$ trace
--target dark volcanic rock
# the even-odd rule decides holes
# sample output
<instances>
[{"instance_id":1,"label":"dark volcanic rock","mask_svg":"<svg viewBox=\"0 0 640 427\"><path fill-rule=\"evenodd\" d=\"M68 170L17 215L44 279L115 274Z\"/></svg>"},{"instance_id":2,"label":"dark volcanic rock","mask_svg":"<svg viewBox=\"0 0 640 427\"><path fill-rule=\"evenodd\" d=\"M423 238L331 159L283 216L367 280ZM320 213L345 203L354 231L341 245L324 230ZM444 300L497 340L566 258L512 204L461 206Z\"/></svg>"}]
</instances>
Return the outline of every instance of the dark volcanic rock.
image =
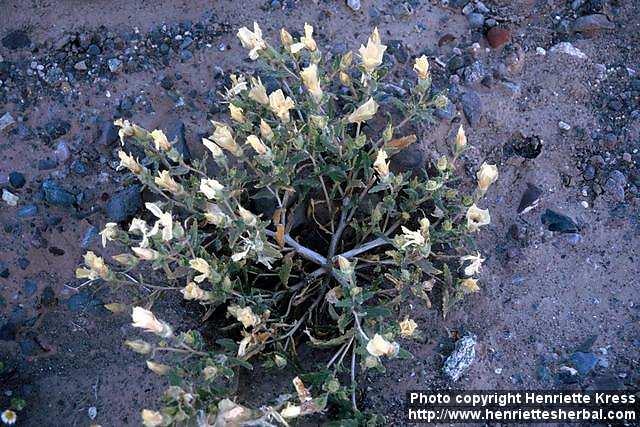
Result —
<instances>
[{"instance_id":1,"label":"dark volcanic rock","mask_svg":"<svg viewBox=\"0 0 640 427\"><path fill-rule=\"evenodd\" d=\"M16 189L22 188L25 184L26 180L23 174L19 172L14 172L9 173L9 181L12 187Z\"/></svg>"},{"instance_id":2,"label":"dark volcanic rock","mask_svg":"<svg viewBox=\"0 0 640 427\"><path fill-rule=\"evenodd\" d=\"M44 192L45 198L46 201L51 204L66 207L70 207L74 205L76 201L75 195L63 188L55 181L51 179L46 179L42 184L42 188Z\"/></svg>"},{"instance_id":3,"label":"dark volcanic rock","mask_svg":"<svg viewBox=\"0 0 640 427\"><path fill-rule=\"evenodd\" d=\"M45 124L44 129L46 135L51 141L56 139L64 135L69 131L71 127L70 123L64 120L59 119L55 119Z\"/></svg>"},{"instance_id":4,"label":"dark volcanic rock","mask_svg":"<svg viewBox=\"0 0 640 427\"><path fill-rule=\"evenodd\" d=\"M106 214L110 221L117 222L125 221L136 213L141 208L141 186L135 185L117 192L110 199L106 206Z\"/></svg>"},{"instance_id":5,"label":"dark volcanic rock","mask_svg":"<svg viewBox=\"0 0 640 427\"><path fill-rule=\"evenodd\" d=\"M118 135L118 127L115 126L112 121L104 121L101 126L99 132L98 140L99 144L104 146L109 145L118 141L119 136Z\"/></svg>"},{"instance_id":6,"label":"dark volcanic rock","mask_svg":"<svg viewBox=\"0 0 640 427\"><path fill-rule=\"evenodd\" d=\"M583 16L576 19L571 27L572 31L577 32L590 33L602 30L612 30L616 28L615 24L608 19L606 15L602 14L593 14L591 15Z\"/></svg>"},{"instance_id":7,"label":"dark volcanic rock","mask_svg":"<svg viewBox=\"0 0 640 427\"><path fill-rule=\"evenodd\" d=\"M518 208L518 214L523 214L533 209L538 205L540 198L542 194L542 190L534 185L528 183L527 188L523 194L520 201Z\"/></svg>"},{"instance_id":8,"label":"dark volcanic rock","mask_svg":"<svg viewBox=\"0 0 640 427\"><path fill-rule=\"evenodd\" d=\"M468 91L461 95L461 100L463 111L465 116L469 122L473 127L477 126L480 122L481 118L483 114L483 107L481 99L477 93L473 91Z\"/></svg>"},{"instance_id":9,"label":"dark volcanic rock","mask_svg":"<svg viewBox=\"0 0 640 427\"><path fill-rule=\"evenodd\" d=\"M585 375L589 373L597 365L598 359L593 353L576 352L571 355L571 359L572 363L576 369L581 375Z\"/></svg>"},{"instance_id":10,"label":"dark volcanic rock","mask_svg":"<svg viewBox=\"0 0 640 427\"><path fill-rule=\"evenodd\" d=\"M31 42L26 32L22 30L13 30L2 39L2 44L5 48L13 50L27 48L31 43ZM7 5L3 7L8 7Z\"/></svg>"},{"instance_id":11,"label":"dark volcanic rock","mask_svg":"<svg viewBox=\"0 0 640 427\"><path fill-rule=\"evenodd\" d=\"M575 233L579 232L579 228L575 222L569 217L551 210L547 209L541 217L542 223L548 227L549 231L564 233Z\"/></svg>"},{"instance_id":12,"label":"dark volcanic rock","mask_svg":"<svg viewBox=\"0 0 640 427\"><path fill-rule=\"evenodd\" d=\"M189 148L186 141L186 128L184 123L179 120L174 120L167 128L167 136L168 140L173 142L173 145L180 154L182 155L185 162L189 162L191 160L191 156Z\"/></svg>"}]
</instances>

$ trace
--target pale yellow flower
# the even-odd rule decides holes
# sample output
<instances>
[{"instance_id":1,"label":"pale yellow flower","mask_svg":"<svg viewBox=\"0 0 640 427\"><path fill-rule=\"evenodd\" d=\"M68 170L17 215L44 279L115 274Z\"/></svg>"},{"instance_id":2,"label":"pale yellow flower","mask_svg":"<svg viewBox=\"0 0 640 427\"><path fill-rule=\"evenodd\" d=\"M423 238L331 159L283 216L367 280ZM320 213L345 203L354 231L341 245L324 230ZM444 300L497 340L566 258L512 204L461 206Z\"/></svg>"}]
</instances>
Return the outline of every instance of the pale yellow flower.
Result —
<instances>
[{"instance_id":1,"label":"pale yellow flower","mask_svg":"<svg viewBox=\"0 0 640 427\"><path fill-rule=\"evenodd\" d=\"M318 78L318 69L316 64L311 64L300 72L301 77L304 84L316 101L320 101L322 97L323 93Z\"/></svg>"},{"instance_id":2,"label":"pale yellow flower","mask_svg":"<svg viewBox=\"0 0 640 427\"><path fill-rule=\"evenodd\" d=\"M164 375L169 372L170 368L168 365L163 364L147 360L146 363L147 367L152 371L158 375Z\"/></svg>"},{"instance_id":3,"label":"pale yellow flower","mask_svg":"<svg viewBox=\"0 0 640 427\"><path fill-rule=\"evenodd\" d=\"M146 409L143 409L141 414L143 421L143 425L146 427L158 427L164 424L164 419L163 415L159 412Z\"/></svg>"},{"instance_id":4,"label":"pale yellow flower","mask_svg":"<svg viewBox=\"0 0 640 427\"><path fill-rule=\"evenodd\" d=\"M211 140L206 138L202 138L202 141L205 146L212 154L214 158L217 158L225 156L221 148L212 141Z\"/></svg>"},{"instance_id":5,"label":"pale yellow flower","mask_svg":"<svg viewBox=\"0 0 640 427\"><path fill-rule=\"evenodd\" d=\"M429 63L428 59L425 54L420 57L415 59L414 67L413 68L417 74L420 79L425 80L429 77Z\"/></svg>"},{"instance_id":6,"label":"pale yellow flower","mask_svg":"<svg viewBox=\"0 0 640 427\"><path fill-rule=\"evenodd\" d=\"M167 338L172 335L172 329L167 323L157 319L152 312L142 307L134 307L132 313L132 327L141 328L147 332L156 334L163 337Z\"/></svg>"},{"instance_id":7,"label":"pale yellow flower","mask_svg":"<svg viewBox=\"0 0 640 427\"><path fill-rule=\"evenodd\" d=\"M211 277L211 268L208 262L202 258L196 258L189 261L190 267L195 270L201 274L193 278L196 283L200 283L207 279Z\"/></svg>"},{"instance_id":8,"label":"pale yellow flower","mask_svg":"<svg viewBox=\"0 0 640 427\"><path fill-rule=\"evenodd\" d=\"M253 313L252 308L248 306L242 308L236 305L232 305L228 307L229 313L234 316L237 320L243 324L244 328L252 327L260 323L260 317Z\"/></svg>"},{"instance_id":9,"label":"pale yellow flower","mask_svg":"<svg viewBox=\"0 0 640 427\"><path fill-rule=\"evenodd\" d=\"M463 265L466 261L470 261L470 263L464 270L464 275L469 276L477 275L480 271L483 263L485 259L481 257L480 253L478 251L476 255L467 255L460 258L461 265L462 263Z\"/></svg>"},{"instance_id":10,"label":"pale yellow flower","mask_svg":"<svg viewBox=\"0 0 640 427\"><path fill-rule=\"evenodd\" d=\"M423 218L419 220L420 228L421 233L425 236L429 236L430 222L429 218L424 217Z\"/></svg>"},{"instance_id":11,"label":"pale yellow flower","mask_svg":"<svg viewBox=\"0 0 640 427\"><path fill-rule=\"evenodd\" d=\"M164 213L157 204L149 202L145 203L145 207L158 219L154 225L153 229L151 230L150 235L155 235L160 227L162 227L162 240L166 242L172 240L173 236L173 228L172 213L169 211Z\"/></svg>"},{"instance_id":12,"label":"pale yellow flower","mask_svg":"<svg viewBox=\"0 0 640 427\"><path fill-rule=\"evenodd\" d=\"M148 343L144 341L140 340L126 340L125 345L135 352L141 354L147 354L151 352L152 348L152 346Z\"/></svg>"},{"instance_id":13,"label":"pale yellow flower","mask_svg":"<svg viewBox=\"0 0 640 427\"><path fill-rule=\"evenodd\" d=\"M119 151L118 154L120 161L118 168L123 167L135 174L140 174L143 170L143 168L134 157L130 155L123 151Z\"/></svg>"},{"instance_id":14,"label":"pale yellow flower","mask_svg":"<svg viewBox=\"0 0 640 427\"><path fill-rule=\"evenodd\" d=\"M354 112L349 115L348 119L349 123L358 123L366 121L372 119L376 113L378 109L378 105L376 101L371 96L366 102L357 108Z\"/></svg>"},{"instance_id":15,"label":"pale yellow flower","mask_svg":"<svg viewBox=\"0 0 640 427\"><path fill-rule=\"evenodd\" d=\"M413 336L417 328L417 324L414 320L409 318L404 318L406 319L400 322L399 323L401 336L407 338Z\"/></svg>"},{"instance_id":16,"label":"pale yellow flower","mask_svg":"<svg viewBox=\"0 0 640 427\"><path fill-rule=\"evenodd\" d=\"M249 98L261 104L265 105L269 105L269 99L265 87L262 83L260 78L253 78L252 76L251 80L252 84L252 88L249 92Z\"/></svg>"},{"instance_id":17,"label":"pale yellow flower","mask_svg":"<svg viewBox=\"0 0 640 427\"><path fill-rule=\"evenodd\" d=\"M205 219L210 223L217 226L220 226L225 224L229 218L221 209L217 204L213 203L208 203L206 206L206 211L204 214Z\"/></svg>"},{"instance_id":18,"label":"pale yellow flower","mask_svg":"<svg viewBox=\"0 0 640 427\"><path fill-rule=\"evenodd\" d=\"M127 120L119 119L114 120L114 125L120 128L118 132L121 144L124 144L125 138L129 136L140 138L148 135L148 132L142 128L134 124L132 124Z\"/></svg>"},{"instance_id":19,"label":"pale yellow flower","mask_svg":"<svg viewBox=\"0 0 640 427\"><path fill-rule=\"evenodd\" d=\"M376 171L381 179L385 179L389 174L389 162L386 161L388 158L386 151L382 149L378 151L376 159L373 165L373 167Z\"/></svg>"},{"instance_id":20,"label":"pale yellow flower","mask_svg":"<svg viewBox=\"0 0 640 427\"><path fill-rule=\"evenodd\" d=\"M230 127L224 124L216 122L213 122L215 126L215 129L211 139L222 148L230 152L237 157L241 157L243 153L241 148L235 141Z\"/></svg>"},{"instance_id":21,"label":"pale yellow flower","mask_svg":"<svg viewBox=\"0 0 640 427\"><path fill-rule=\"evenodd\" d=\"M158 259L160 255L159 252L149 248L137 247L131 247L132 250L140 260L151 261Z\"/></svg>"},{"instance_id":22,"label":"pale yellow flower","mask_svg":"<svg viewBox=\"0 0 640 427\"><path fill-rule=\"evenodd\" d=\"M280 37L283 47L288 48L294 43L293 37L292 36L285 28L281 28L280 33Z\"/></svg>"},{"instance_id":23,"label":"pale yellow flower","mask_svg":"<svg viewBox=\"0 0 640 427\"><path fill-rule=\"evenodd\" d=\"M214 179L201 179L199 191L205 195L209 199L219 199L222 197L222 193L224 186Z\"/></svg>"},{"instance_id":24,"label":"pale yellow flower","mask_svg":"<svg viewBox=\"0 0 640 427\"><path fill-rule=\"evenodd\" d=\"M369 354L373 356L379 357L384 356L389 357L393 357L398 354L399 349L399 345L396 343L387 341L385 338L378 334L375 335L367 344L366 348Z\"/></svg>"},{"instance_id":25,"label":"pale yellow flower","mask_svg":"<svg viewBox=\"0 0 640 427\"><path fill-rule=\"evenodd\" d=\"M204 376L205 380L209 381L215 379L219 373L219 369L217 367L213 366L206 366L203 370L202 372Z\"/></svg>"},{"instance_id":26,"label":"pale yellow flower","mask_svg":"<svg viewBox=\"0 0 640 427\"><path fill-rule=\"evenodd\" d=\"M266 48L266 44L262 37L262 32L260 28L256 22L254 22L254 32L250 31L248 28L244 27L240 28L237 33L238 38L240 39L241 43L244 48L250 49L249 55L250 59L255 60L259 57L259 51Z\"/></svg>"},{"instance_id":27,"label":"pale yellow flower","mask_svg":"<svg viewBox=\"0 0 640 427\"><path fill-rule=\"evenodd\" d=\"M351 82L351 80L350 75L343 71L342 70L339 74L339 78L341 83L346 86L349 86Z\"/></svg>"},{"instance_id":28,"label":"pale yellow flower","mask_svg":"<svg viewBox=\"0 0 640 427\"><path fill-rule=\"evenodd\" d=\"M102 246L106 248L106 243L113 240L117 237L118 233L118 227L117 223L111 222L106 223L104 229L99 233L101 236Z\"/></svg>"},{"instance_id":29,"label":"pale yellow flower","mask_svg":"<svg viewBox=\"0 0 640 427\"><path fill-rule=\"evenodd\" d=\"M354 273L354 268L351 262L350 262L344 257L340 255L337 256L338 265L340 269L340 271L346 275L350 275Z\"/></svg>"},{"instance_id":30,"label":"pale yellow flower","mask_svg":"<svg viewBox=\"0 0 640 427\"><path fill-rule=\"evenodd\" d=\"M498 170L496 165L486 164L488 163L484 162L477 173L478 187L482 192L486 192L486 191L498 178Z\"/></svg>"},{"instance_id":31,"label":"pale yellow flower","mask_svg":"<svg viewBox=\"0 0 640 427\"><path fill-rule=\"evenodd\" d=\"M317 48L316 42L313 38L313 32L314 30L312 26L307 23L305 23L304 27L304 31L305 35L300 38L300 42L292 44L289 47L290 51L295 54L299 52L305 48L312 52L316 50Z\"/></svg>"},{"instance_id":32,"label":"pale yellow flower","mask_svg":"<svg viewBox=\"0 0 640 427\"><path fill-rule=\"evenodd\" d=\"M426 239L424 235L421 230L413 231L404 226L401 226L402 233L402 239L404 242L401 247L402 250L408 247L412 246L423 247L426 243Z\"/></svg>"},{"instance_id":33,"label":"pale yellow flower","mask_svg":"<svg viewBox=\"0 0 640 427\"><path fill-rule=\"evenodd\" d=\"M482 226L489 225L491 221L490 215L488 210L478 208L475 203L469 207L466 215L467 221L467 227L471 232L475 232Z\"/></svg>"},{"instance_id":34,"label":"pale yellow flower","mask_svg":"<svg viewBox=\"0 0 640 427\"><path fill-rule=\"evenodd\" d=\"M467 139L465 131L462 125L460 125L456 136L455 145L456 151L459 152L463 150L466 147L467 143Z\"/></svg>"},{"instance_id":35,"label":"pale yellow flower","mask_svg":"<svg viewBox=\"0 0 640 427\"><path fill-rule=\"evenodd\" d=\"M238 206L238 211L241 218L245 223L246 224L250 226L254 226L257 222L257 217L253 213L239 205Z\"/></svg>"},{"instance_id":36,"label":"pale yellow flower","mask_svg":"<svg viewBox=\"0 0 640 427\"><path fill-rule=\"evenodd\" d=\"M290 121L290 116L289 112L295 105L293 100L289 97L285 97L283 92L280 88L269 95L269 105L271 110L279 117L282 122L287 123Z\"/></svg>"},{"instance_id":37,"label":"pale yellow flower","mask_svg":"<svg viewBox=\"0 0 640 427\"><path fill-rule=\"evenodd\" d=\"M287 402L287 406L280 412L280 415L284 418L296 418L300 416L301 412L301 407L297 405L293 405Z\"/></svg>"},{"instance_id":38,"label":"pale yellow flower","mask_svg":"<svg viewBox=\"0 0 640 427\"><path fill-rule=\"evenodd\" d=\"M273 139L274 134L272 129L267 122L262 119L261 118L260 125L260 131L261 135L264 139L269 141Z\"/></svg>"},{"instance_id":39,"label":"pale yellow flower","mask_svg":"<svg viewBox=\"0 0 640 427\"><path fill-rule=\"evenodd\" d=\"M387 46L383 45L382 46L377 26L368 40L367 46L361 45L359 52L361 56L363 66L368 73L372 73L383 61L383 56Z\"/></svg>"},{"instance_id":40,"label":"pale yellow flower","mask_svg":"<svg viewBox=\"0 0 640 427\"><path fill-rule=\"evenodd\" d=\"M228 96L232 97L237 95L248 89L247 88L247 83L245 77L242 75L238 76L234 74L230 74L230 79L232 84L231 88L226 89Z\"/></svg>"},{"instance_id":41,"label":"pale yellow flower","mask_svg":"<svg viewBox=\"0 0 640 427\"><path fill-rule=\"evenodd\" d=\"M129 232L139 232L143 238L139 246L144 248L148 247L149 239L152 235L150 231L147 222L139 218L133 218L129 228ZM154 235L160 230L156 229L152 231L154 231Z\"/></svg>"},{"instance_id":42,"label":"pale yellow flower","mask_svg":"<svg viewBox=\"0 0 640 427\"><path fill-rule=\"evenodd\" d=\"M257 136L253 135L249 135L247 138L246 143L247 144L251 146L257 154L262 155L267 154L269 150L260 140Z\"/></svg>"},{"instance_id":43,"label":"pale yellow flower","mask_svg":"<svg viewBox=\"0 0 640 427\"><path fill-rule=\"evenodd\" d=\"M160 151L169 151L172 147L166 136L162 130L155 130L150 133L156 149Z\"/></svg>"},{"instance_id":44,"label":"pale yellow flower","mask_svg":"<svg viewBox=\"0 0 640 427\"><path fill-rule=\"evenodd\" d=\"M232 119L233 120L239 123L243 123L245 122L245 118L243 113L243 109L234 105L234 104L230 103L229 106L230 115Z\"/></svg>"},{"instance_id":45,"label":"pale yellow flower","mask_svg":"<svg viewBox=\"0 0 640 427\"><path fill-rule=\"evenodd\" d=\"M1 413L0 418L4 424L8 425L12 425L16 423L17 419L17 415L16 412L10 409L6 409Z\"/></svg>"},{"instance_id":46,"label":"pale yellow flower","mask_svg":"<svg viewBox=\"0 0 640 427\"><path fill-rule=\"evenodd\" d=\"M155 177L154 182L162 189L164 189L174 194L179 194L183 193L183 187L174 180L171 176L168 170L164 170L159 172L159 176Z\"/></svg>"},{"instance_id":47,"label":"pale yellow flower","mask_svg":"<svg viewBox=\"0 0 640 427\"><path fill-rule=\"evenodd\" d=\"M201 300L199 301L207 300L208 298L207 292L201 288L194 282L189 282L181 291L185 300ZM205 275L199 276L201 277Z\"/></svg>"},{"instance_id":48,"label":"pale yellow flower","mask_svg":"<svg viewBox=\"0 0 640 427\"><path fill-rule=\"evenodd\" d=\"M80 268L76 269L76 278L86 278L90 280L95 280L99 278L106 280L110 278L111 273L107 265L105 264L104 259L96 255L93 251L88 251L84 256L84 261L86 268Z\"/></svg>"},{"instance_id":49,"label":"pale yellow flower","mask_svg":"<svg viewBox=\"0 0 640 427\"><path fill-rule=\"evenodd\" d=\"M474 293L479 291L480 289L478 285L478 280L473 278L467 278L463 280L462 279L461 284L462 288L464 292L469 293Z\"/></svg>"}]
</instances>

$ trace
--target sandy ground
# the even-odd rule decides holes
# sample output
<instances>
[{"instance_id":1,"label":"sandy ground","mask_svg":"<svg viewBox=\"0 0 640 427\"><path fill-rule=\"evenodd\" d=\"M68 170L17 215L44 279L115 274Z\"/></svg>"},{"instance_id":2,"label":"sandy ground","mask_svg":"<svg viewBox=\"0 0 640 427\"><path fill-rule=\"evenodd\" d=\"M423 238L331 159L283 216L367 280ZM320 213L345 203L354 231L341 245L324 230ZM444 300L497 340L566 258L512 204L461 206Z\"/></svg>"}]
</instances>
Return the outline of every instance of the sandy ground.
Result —
<instances>
[{"instance_id":1,"label":"sandy ground","mask_svg":"<svg viewBox=\"0 0 640 427\"><path fill-rule=\"evenodd\" d=\"M362 10L354 12L341 1L266 2L262 1L30 1L4 0L0 5L0 39L17 29L26 31L32 45L13 49L0 44L0 57L22 73L0 85L0 117L7 111L20 123L8 131L0 131L0 185L6 188L9 172L21 171L28 183L18 191L20 206L0 208L0 260L10 273L0 278L0 354L11 371L1 377L0 409L11 392L24 396L28 405L18 425L139 425L139 408L154 405L161 382L144 368L144 360L122 347L122 341L132 332L127 317L109 315L100 305L131 293L91 287L77 291L73 271L85 250L80 244L92 226L100 229L107 220L101 208L123 184L113 168L115 144L100 144L100 120L110 120L122 113L122 99L131 99L133 106L123 110L135 121L149 127L163 126L178 118L186 123L188 143L197 154L198 136L209 131L207 120L212 113L207 94L220 84L219 72L250 67L234 35L237 28L258 20L266 34L274 37L281 26L300 30L305 21L314 22L321 48L332 52L341 41L353 50L377 24L384 40L401 40L410 59L423 52L447 62L455 53L455 43L466 57L473 41L481 45L476 57L486 70L507 66L507 72L491 82L472 82L463 76L459 91L477 93L483 106L479 123L468 125L459 100L455 118L440 121L422 131L420 143L427 157L442 150L450 133L463 119L473 148L465 158L466 185L473 185L473 171L485 160L499 164L501 178L485 200L494 221L480 236L479 249L488 258L481 276L483 291L468 298L443 320L439 310L412 309L426 337L425 342L409 345L416 359L404 364L393 362L385 375L367 377L364 407L390 415L389 424L402 425L404 391L415 388L518 389L615 387L638 389L640 348L638 266L640 231L637 166L640 130L638 67L639 4L632 2L600 2L616 28L583 34L563 30L561 23L594 11L572 10L569 3L556 0L487 1L492 16L511 33L511 44L492 50L482 32L472 28L459 6L425 1L407 2L408 8L392 1L363 2ZM187 59L174 52L145 66L111 73L103 67L93 77L82 76L71 82L50 84L25 72L42 63L48 68L74 54L80 60L80 53L56 48L67 34L146 34L163 25L189 27L204 21L213 28ZM450 354L455 338L470 332L478 337L477 356L468 374L454 384L441 373L443 360ZM87 201L77 210L49 206L41 200L40 182L53 176L75 192L84 192ZM581 227L578 234L551 233L541 222L541 215L547 208L569 216ZM598 363L585 375L570 379L561 376L561 366L572 366L571 355L578 350L595 355ZM524 159L508 149L519 134L542 140L541 154L533 159ZM544 190L539 207L523 215L516 212L528 182ZM59 140L66 141L71 155L52 169L41 169L40 160L52 157ZM71 128L55 141L39 131L55 118L67 121ZM585 54L585 59L549 50L560 42L569 42ZM431 61L442 89L448 89L451 71ZM20 217L16 212L30 202L39 206L34 217ZM164 309L167 318L180 322L184 307L169 309L166 303ZM616 170L625 177L622 190L609 182ZM162 78L180 76L169 91L161 85ZM84 161L88 171L78 174L74 161ZM454 44L438 44L446 34L456 37ZM89 419L89 407L97 408L97 418ZM98 238L85 246L99 250ZM37 283L33 293L26 281ZM561 130L560 120L571 127Z\"/></svg>"}]
</instances>

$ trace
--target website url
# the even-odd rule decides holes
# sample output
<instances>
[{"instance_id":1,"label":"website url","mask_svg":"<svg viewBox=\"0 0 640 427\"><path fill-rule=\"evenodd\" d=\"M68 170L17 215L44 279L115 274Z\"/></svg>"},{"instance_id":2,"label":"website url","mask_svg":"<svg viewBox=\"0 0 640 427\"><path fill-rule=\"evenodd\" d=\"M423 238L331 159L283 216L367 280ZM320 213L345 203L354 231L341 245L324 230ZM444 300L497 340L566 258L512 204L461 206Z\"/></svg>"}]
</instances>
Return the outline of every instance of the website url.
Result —
<instances>
[{"instance_id":1,"label":"website url","mask_svg":"<svg viewBox=\"0 0 640 427\"><path fill-rule=\"evenodd\" d=\"M466 422L492 422L497 421L530 422L553 421L576 422L590 421L597 422L632 422L637 420L637 414L635 410L578 409L537 409L533 408L521 409L463 409L441 408L439 409L408 409L407 420L411 422L424 422L429 423L442 422L459 423Z\"/></svg>"}]
</instances>

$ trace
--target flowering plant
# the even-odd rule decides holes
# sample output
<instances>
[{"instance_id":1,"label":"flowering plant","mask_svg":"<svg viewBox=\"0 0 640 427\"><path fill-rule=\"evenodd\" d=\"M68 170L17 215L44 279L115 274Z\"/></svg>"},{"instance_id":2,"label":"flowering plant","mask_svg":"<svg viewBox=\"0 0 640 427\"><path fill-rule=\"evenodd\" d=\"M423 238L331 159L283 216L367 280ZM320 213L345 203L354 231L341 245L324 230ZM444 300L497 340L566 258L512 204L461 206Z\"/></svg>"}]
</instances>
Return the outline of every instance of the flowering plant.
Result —
<instances>
[{"instance_id":1,"label":"flowering plant","mask_svg":"<svg viewBox=\"0 0 640 427\"><path fill-rule=\"evenodd\" d=\"M141 159L124 150L119 153L121 165L158 199L145 204L147 219L135 218L124 228L110 222L101 233L103 244L116 240L132 250L114 257L114 267L90 251L77 277L116 283L132 283L156 293L174 290L205 308L204 320L215 319L217 339L205 339L198 329L179 333L144 307L133 307L133 326L158 337L154 340L131 339L125 344L147 357L150 370L171 379L161 411L144 410L142 414L146 426L170 425L193 420L199 425L286 425L292 419L313 413L329 413L331 417L358 423L377 419L359 410L358 373L370 369L383 370L387 359L411 357L400 343L420 337L420 328L405 307L408 300L431 307L430 292L437 286L442 296L444 312L465 294L480 290L476 278L484 259L468 250L473 232L490 223L489 212L476 206L498 174L494 165L483 165L478 174L478 188L473 195L463 195L456 189L456 162L468 144L461 126L450 152L418 172L400 171L390 165L393 156L418 140L407 128L429 120L432 110L448 102L443 94L432 94L429 61L423 56L414 61L415 80L401 86L385 83L389 71L384 61L385 47L376 28L356 57L350 51L340 57L323 57L307 23L299 40L282 28L279 48L266 41L258 24L237 32L251 59L260 61L261 67L253 76L231 75L224 96L231 120L213 122L212 136L202 139L205 156L187 161L161 130L148 131L127 121L117 120L122 143L136 143L145 153ZM257 410L235 403L237 374L259 362L273 370L296 365L297 350L302 346L316 348L324 359L316 372L292 375L294 394L278 396ZM161 286L133 276L142 263L164 275Z\"/></svg>"}]
</instances>

